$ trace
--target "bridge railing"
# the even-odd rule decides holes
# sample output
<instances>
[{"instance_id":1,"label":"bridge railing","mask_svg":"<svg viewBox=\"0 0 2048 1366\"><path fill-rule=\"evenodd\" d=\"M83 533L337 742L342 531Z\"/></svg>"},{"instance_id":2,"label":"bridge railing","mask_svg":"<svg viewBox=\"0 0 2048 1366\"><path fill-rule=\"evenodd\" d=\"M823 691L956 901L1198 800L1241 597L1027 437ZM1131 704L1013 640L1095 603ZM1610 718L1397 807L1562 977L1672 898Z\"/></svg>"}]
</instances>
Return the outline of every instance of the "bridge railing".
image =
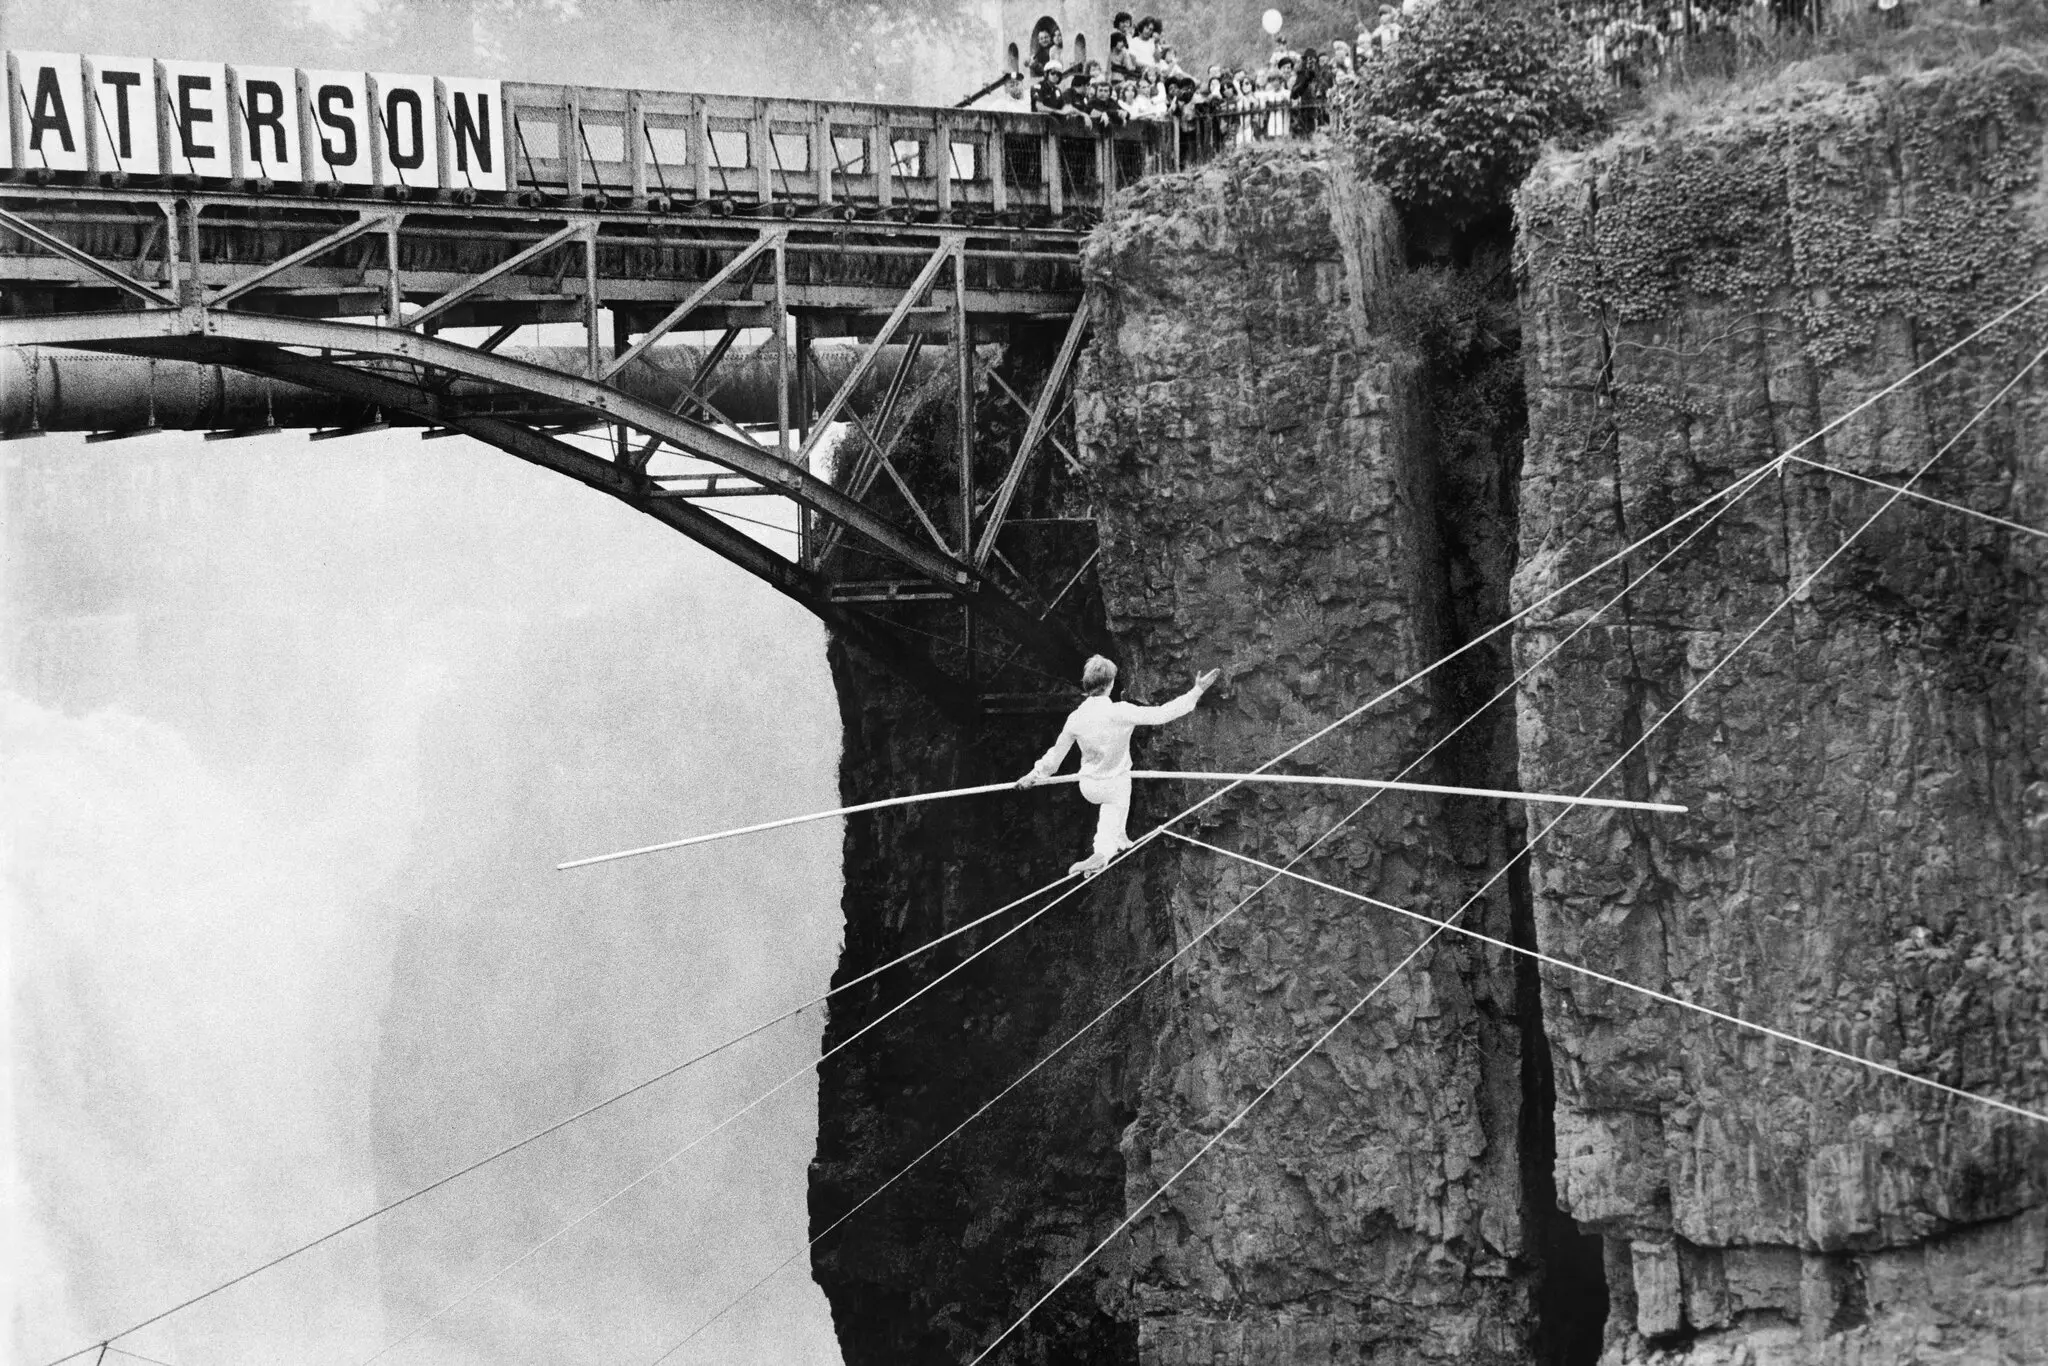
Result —
<instances>
[{"instance_id":1,"label":"bridge railing","mask_svg":"<svg viewBox=\"0 0 2048 1366\"><path fill-rule=\"evenodd\" d=\"M536 203L562 199L754 216L811 216L1046 220L1105 207L1116 190L1142 176L1178 165L1174 130L1159 124L1134 124L1099 136L1047 115L509 83L504 88L512 135L508 159L516 194Z\"/></svg>"}]
</instances>

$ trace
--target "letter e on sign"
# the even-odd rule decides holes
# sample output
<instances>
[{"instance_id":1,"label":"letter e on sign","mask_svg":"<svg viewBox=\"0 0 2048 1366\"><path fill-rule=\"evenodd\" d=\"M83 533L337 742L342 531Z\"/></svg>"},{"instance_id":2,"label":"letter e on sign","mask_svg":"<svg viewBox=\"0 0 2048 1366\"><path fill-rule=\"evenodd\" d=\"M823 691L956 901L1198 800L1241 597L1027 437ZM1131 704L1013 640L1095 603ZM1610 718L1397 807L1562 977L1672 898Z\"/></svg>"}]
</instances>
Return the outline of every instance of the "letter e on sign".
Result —
<instances>
[{"instance_id":1,"label":"letter e on sign","mask_svg":"<svg viewBox=\"0 0 2048 1366\"><path fill-rule=\"evenodd\" d=\"M440 184L433 77L370 73L370 85L376 96L375 117L383 184L432 189Z\"/></svg>"},{"instance_id":2,"label":"letter e on sign","mask_svg":"<svg viewBox=\"0 0 2048 1366\"><path fill-rule=\"evenodd\" d=\"M157 64L160 95L165 110L163 168L167 174L225 178L232 174L231 124L225 64L160 60Z\"/></svg>"},{"instance_id":3,"label":"letter e on sign","mask_svg":"<svg viewBox=\"0 0 2048 1366\"><path fill-rule=\"evenodd\" d=\"M237 66L229 69L231 93L235 104L236 143L240 158L240 175L251 178L266 177L276 182L297 181L301 178L300 129L297 111L296 72L291 67Z\"/></svg>"},{"instance_id":4,"label":"letter e on sign","mask_svg":"<svg viewBox=\"0 0 2048 1366\"><path fill-rule=\"evenodd\" d=\"M363 72L300 71L302 96L307 104L309 137L305 151L312 181L361 186L373 184L373 171L368 89Z\"/></svg>"},{"instance_id":5,"label":"letter e on sign","mask_svg":"<svg viewBox=\"0 0 2048 1366\"><path fill-rule=\"evenodd\" d=\"M468 78L442 78L436 82L440 92L443 146L444 185L452 189L468 188L483 191L503 191L507 186L507 128L500 81Z\"/></svg>"},{"instance_id":6,"label":"letter e on sign","mask_svg":"<svg viewBox=\"0 0 2048 1366\"><path fill-rule=\"evenodd\" d=\"M10 113L15 126L20 129L19 166L26 170L81 171L87 169L86 123L82 89L82 62L79 54L29 51L9 54Z\"/></svg>"},{"instance_id":7,"label":"letter e on sign","mask_svg":"<svg viewBox=\"0 0 2048 1366\"><path fill-rule=\"evenodd\" d=\"M85 93L90 136L96 144L97 169L103 173L158 174L162 168L159 158L159 99L154 60L108 56L88 56L85 69L90 88Z\"/></svg>"}]
</instances>

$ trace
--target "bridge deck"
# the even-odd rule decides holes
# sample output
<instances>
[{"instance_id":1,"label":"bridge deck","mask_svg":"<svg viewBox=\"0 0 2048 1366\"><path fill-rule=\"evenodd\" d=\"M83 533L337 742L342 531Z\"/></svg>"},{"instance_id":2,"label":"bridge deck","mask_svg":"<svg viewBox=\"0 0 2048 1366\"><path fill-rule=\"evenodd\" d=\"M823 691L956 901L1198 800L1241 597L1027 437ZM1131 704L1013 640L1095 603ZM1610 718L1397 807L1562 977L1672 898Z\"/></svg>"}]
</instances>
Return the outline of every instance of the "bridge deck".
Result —
<instances>
[{"instance_id":1,"label":"bridge deck","mask_svg":"<svg viewBox=\"0 0 2048 1366\"><path fill-rule=\"evenodd\" d=\"M256 377L264 426L226 394L187 409L244 436L309 407L289 390L319 390L373 425L388 418L470 435L605 492L674 527L805 604L837 631L962 713L1063 693L1081 654L1073 608L1092 560L1092 527L1060 520L1083 473L1068 444L1073 364L1089 323L1079 259L1085 228L1120 183L1177 162L1173 130L1151 126L1096 140L1037 116L505 84L504 188L451 185L444 154L438 183L371 183L43 169L0 171L0 345L79 347L133 356L141 374L101 385L111 395L142 385L141 424L127 402L106 438L151 429L182 408L157 401L166 363L230 368ZM785 555L720 520L720 499L777 494L798 504L798 539ZM773 422L743 430L719 404L722 364L752 356ZM577 323L583 347L509 356L497 347L526 323ZM39 429L44 366L26 360L30 430ZM647 355L665 348L662 396L647 391ZM574 431L603 433L602 452L570 443ZM714 339L687 353L672 347L684 332ZM677 456L708 462L717 474L676 470ZM858 343L825 360L829 338Z\"/></svg>"},{"instance_id":2,"label":"bridge deck","mask_svg":"<svg viewBox=\"0 0 2048 1366\"><path fill-rule=\"evenodd\" d=\"M406 204L373 205L202 190L181 193L0 183L0 209L22 216L71 246L171 295L193 280L203 294L219 292L261 277L242 306L298 316L354 316L385 312L395 289L400 302L425 306L554 234L563 242L485 283L440 316L440 327L581 320L586 306L586 271L577 256L582 241L594 240L597 300L630 327L691 297L739 253L767 237L784 243L783 295L790 311L848 315L843 335L860 335L863 315L886 315L940 245L958 242L966 254L967 310L975 318L1068 316L1080 295L1079 232L1056 228L981 229L938 224L733 218L614 210ZM119 294L53 251L0 228L0 283L18 312L75 312L113 306ZM770 279L740 276L700 300L693 327L766 326ZM366 223L368 229L276 277L262 275L288 257Z\"/></svg>"}]
</instances>

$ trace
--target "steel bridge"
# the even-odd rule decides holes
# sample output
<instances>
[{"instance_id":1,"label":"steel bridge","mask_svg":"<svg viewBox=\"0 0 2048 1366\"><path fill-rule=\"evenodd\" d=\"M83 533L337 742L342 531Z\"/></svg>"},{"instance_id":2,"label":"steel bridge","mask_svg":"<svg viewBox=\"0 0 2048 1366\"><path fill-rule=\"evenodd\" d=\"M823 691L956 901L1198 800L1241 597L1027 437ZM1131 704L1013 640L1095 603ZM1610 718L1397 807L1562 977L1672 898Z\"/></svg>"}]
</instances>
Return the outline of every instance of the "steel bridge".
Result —
<instances>
[{"instance_id":1,"label":"steel bridge","mask_svg":"<svg viewBox=\"0 0 2048 1366\"><path fill-rule=\"evenodd\" d=\"M1138 128L1098 139L1032 115L504 84L508 142L503 190L477 191L442 158L434 184L372 168L365 184L321 176L311 154L298 180L272 179L239 153L224 177L36 167L16 128L14 166L0 181L0 347L67 348L145 358L152 388L145 417L95 434L102 441L159 430L157 372L201 364L258 377L266 414L217 412L205 422L214 438L259 434L306 407L274 398L318 392L336 434L400 424L471 437L586 484L658 519L777 588L955 715L1062 705L1085 649L1076 609L1095 550L1084 475L1069 440L1073 363L1090 323L1078 257L1085 230L1121 184L1180 161L1172 130ZM796 506L795 548L786 554L720 515L735 497L782 499ZM730 358L767 377L745 422L720 410L721 368ZM581 346L515 351L503 344L530 323L580 328ZM29 365L28 432L40 431L39 365ZM656 361L674 381L656 395L641 378Z\"/></svg>"}]
</instances>

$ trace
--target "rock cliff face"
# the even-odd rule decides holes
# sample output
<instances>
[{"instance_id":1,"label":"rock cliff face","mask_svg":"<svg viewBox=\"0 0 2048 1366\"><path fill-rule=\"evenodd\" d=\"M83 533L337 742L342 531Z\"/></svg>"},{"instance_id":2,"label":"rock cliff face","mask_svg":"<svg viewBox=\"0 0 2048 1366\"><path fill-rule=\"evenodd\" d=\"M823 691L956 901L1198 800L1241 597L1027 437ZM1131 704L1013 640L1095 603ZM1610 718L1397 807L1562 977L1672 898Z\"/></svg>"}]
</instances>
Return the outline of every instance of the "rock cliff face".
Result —
<instances>
[{"instance_id":1,"label":"rock cliff face","mask_svg":"<svg viewBox=\"0 0 2048 1366\"><path fill-rule=\"evenodd\" d=\"M966 1355L1142 1202L1363 995L1371 1002L1196 1165L1007 1352L1014 1361L1409 1360L1516 1362L1557 1357L1540 1312L1544 1251L1555 1239L1547 1130L1529 1106L1547 1084L1533 979L1504 959L1357 903L1262 874L1212 852L1163 840L890 1024L878 1059L862 1045L827 1063L813 1211L821 1226L1146 973L1173 957L1171 968L1064 1057L823 1246L817 1261L852 1361ZM1499 476L1454 481L1507 550L1445 549L1438 464L1415 354L1386 330L1382 295L1404 267L1390 209L1340 162L1281 149L1143 187L1091 244L1087 267L1103 311L1082 373L1077 431L1101 536L1103 611L1129 696L1165 698L1210 663L1227 677L1196 716L1143 740L1141 762L1187 768L1251 768L1393 686L1500 614L1512 544L1512 488ZM1303 872L1505 937L1528 930L1511 818L1495 803L1268 789L1226 796L1181 828L1225 848L1279 861L1308 850ZM1086 810L1066 793L850 827L848 975L1052 877L1085 844ZM1496 646L1388 699L1298 755L1309 769L1512 786L1511 712L1504 702L1455 735L1446 719L1502 690L1507 651ZM1014 775L1048 739L1056 720L937 732L913 701L843 658L846 799ZM828 1045L902 995L894 986L834 1010ZM1132 818L1140 832L1204 792L1146 788Z\"/></svg>"},{"instance_id":2,"label":"rock cliff face","mask_svg":"<svg viewBox=\"0 0 2048 1366\"><path fill-rule=\"evenodd\" d=\"M1894 506L1803 587L1890 495L1841 475L1792 464L1756 488L1651 575L1673 535L1534 615L1519 634L1521 776L1530 787L1578 788L1630 752L1607 788L1691 803L1687 818L1569 817L1534 852L1537 935L1546 950L1760 1023L1968 1089L2039 1106L2048 1095L2048 678L2042 542L1925 503ZM1518 603L1528 603L1748 471L2048 282L2041 177L2048 83L2036 67L1995 65L1904 82L1807 90L1689 124L1679 138L1630 137L1541 167L1522 199L1531 427L1523 490ZM1556 1056L1558 1187L1571 1213L1606 1239L1612 1361L1986 1362L2048 1359L2048 1130L1547 969L1545 1013ZM2048 377L2034 371L1965 433L1965 426L2042 344L2045 313L2036 308L1798 453L1879 480L1903 482L1944 447L1918 488L2031 525L2048 524ZM1796 601L1717 674L1712 669L1790 592ZM1626 578L1635 593L1588 623Z\"/></svg>"},{"instance_id":3,"label":"rock cliff face","mask_svg":"<svg viewBox=\"0 0 2048 1366\"><path fill-rule=\"evenodd\" d=\"M1224 687L1198 718L1160 735L1150 755L1169 768L1251 769L1401 681L1451 646L1432 454L1414 359L1384 328L1383 295L1403 263L1390 209L1337 160L1276 151L1142 186L1094 238L1086 267L1105 309L1083 374L1079 437L1103 489L1104 606L1140 691L1163 695L1205 663L1224 667ZM1164 941L1179 946L1225 915L1230 918L1176 967L1135 1092L1136 1119L1122 1142L1133 1209L1362 996L1373 1000L1146 1213L1125 1256L1143 1361L1527 1360L1535 1321L1522 1146L1521 1024L1513 966L1454 939L1426 946L1414 923L1292 882L1274 886L1231 914L1268 876L1203 849L1171 843L1148 860L1149 902ZM1299 866L1327 880L1436 916L1457 911L1507 859L1508 833L1498 808L1390 794L1356 812L1359 794L1270 789L1224 799L1181 828L1215 844L1279 863L1334 832ZM1423 756L1444 732L1449 679L1401 692L1300 752L1297 763L1328 772L1391 774ZM1500 780L1486 743L1466 743L1425 759L1417 777ZM1501 877L1465 913L1465 922L1504 936L1511 931L1510 881ZM1146 825L1200 794L1152 793ZM1477 653L1456 677L1485 674L1495 659Z\"/></svg>"},{"instance_id":4,"label":"rock cliff face","mask_svg":"<svg viewBox=\"0 0 2048 1366\"><path fill-rule=\"evenodd\" d=\"M1445 374L1400 321L1417 297L1389 209L1331 154L1269 146L1130 194L1091 242L1086 270L1103 311L1083 366L1076 428L1100 537L1101 625L1132 697L1163 699L1213 663L1226 678L1195 715L1141 742L1146 766L1248 769L1334 722L1525 605L1528 619L1304 747L1288 767L1536 790L1604 789L1689 803L1686 817L1531 816L1490 803L1265 788L1229 793L1176 828L1346 887L1868 1058L2039 1108L2048 1094L2048 634L2041 541L1923 503L1893 507L1822 568L1888 494L1837 473L1787 464L1675 551L1689 525L1555 601L1547 593L1778 452L2048 281L2048 76L1996 63L1968 73L1802 91L1545 163L1524 191L1518 222L1528 423L1445 435ZM818 1248L849 1363L966 1359L1130 1213L1134 1226L1002 1351L1009 1362L1858 1363L2048 1361L2048 1130L1456 938L1425 942L1412 921L1163 839L825 1066L813 1210L820 1229L1163 962L1164 973ZM1088 812L1067 792L849 826L847 976L1054 877L1085 843ZM1050 738L1054 718L950 730L895 686L839 656L846 799L1010 777ZM2048 339L2040 307L1797 453L1880 481L1910 478ZM2048 362L1940 454L1925 491L2020 522L2048 526ZM834 1044L956 959L942 955L837 1004L826 1034ZM1132 829L1145 830L1210 790L1141 789ZM1265 1094L1285 1066L1364 999L1315 1056Z\"/></svg>"}]
</instances>

